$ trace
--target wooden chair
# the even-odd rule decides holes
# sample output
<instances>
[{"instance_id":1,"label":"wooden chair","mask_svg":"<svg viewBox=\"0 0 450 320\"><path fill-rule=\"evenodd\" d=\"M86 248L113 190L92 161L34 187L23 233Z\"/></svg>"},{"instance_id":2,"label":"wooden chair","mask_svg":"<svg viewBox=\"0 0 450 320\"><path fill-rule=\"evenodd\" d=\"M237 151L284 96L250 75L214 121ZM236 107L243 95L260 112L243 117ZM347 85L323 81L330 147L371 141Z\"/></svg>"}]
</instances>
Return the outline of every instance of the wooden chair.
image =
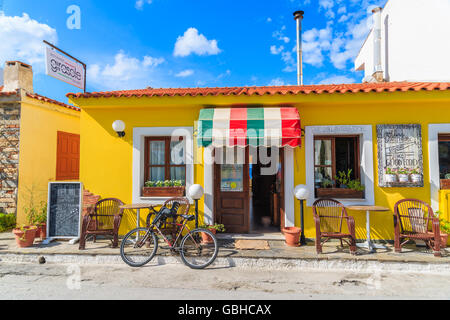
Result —
<instances>
[{"instance_id":1,"label":"wooden chair","mask_svg":"<svg viewBox=\"0 0 450 320\"><path fill-rule=\"evenodd\" d=\"M440 249L441 248L440 225L439 219L435 217L432 209L428 203L415 199L404 199L395 204L394 211L395 243L395 252L400 253L402 252L402 246L410 240L423 240L426 244L428 248L432 248L435 256L440 258L441 254Z\"/></svg>"},{"instance_id":2,"label":"wooden chair","mask_svg":"<svg viewBox=\"0 0 450 320\"><path fill-rule=\"evenodd\" d=\"M339 239L342 247L344 240L350 247L350 253L355 256L356 252L355 222L353 217L348 215L344 206L338 201L330 199L319 199L313 205L313 211L316 230L316 249L318 254L322 253L323 244L332 239ZM347 224L349 233L344 233L342 230L344 221ZM324 242L321 238L325 238Z\"/></svg>"},{"instance_id":3,"label":"wooden chair","mask_svg":"<svg viewBox=\"0 0 450 320\"><path fill-rule=\"evenodd\" d=\"M98 201L94 208L90 210L88 214L84 216L82 224L81 234L79 246L79 250L84 250L86 241L88 237L93 236L95 242L98 235L107 236L112 236L112 246L117 249L118 245L118 234L123 213L123 209L119 208L125 204L121 200L113 198L105 199Z\"/></svg>"}]
</instances>

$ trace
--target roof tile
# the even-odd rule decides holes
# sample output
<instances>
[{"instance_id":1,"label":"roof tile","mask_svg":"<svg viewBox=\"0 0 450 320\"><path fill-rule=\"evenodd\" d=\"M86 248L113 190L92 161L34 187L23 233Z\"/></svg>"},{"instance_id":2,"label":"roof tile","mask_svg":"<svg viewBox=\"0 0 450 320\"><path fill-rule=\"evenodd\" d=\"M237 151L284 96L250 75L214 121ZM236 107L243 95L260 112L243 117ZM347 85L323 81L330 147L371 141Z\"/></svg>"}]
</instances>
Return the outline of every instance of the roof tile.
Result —
<instances>
[{"instance_id":1,"label":"roof tile","mask_svg":"<svg viewBox=\"0 0 450 320\"><path fill-rule=\"evenodd\" d=\"M160 97L167 96L171 97L178 96L215 96L222 95L227 96L234 95L238 96L243 95L278 95L319 94L326 93L330 94L337 93L354 93L363 92L367 93L374 92L419 91L423 90L428 91L439 90L443 91L450 90L450 82L438 83L440 82L385 82L383 83L372 83L329 85L284 86L250 87L233 87L211 88L171 88L127 90L103 92L81 93L68 93L67 97L71 98L130 97Z\"/></svg>"}]
</instances>

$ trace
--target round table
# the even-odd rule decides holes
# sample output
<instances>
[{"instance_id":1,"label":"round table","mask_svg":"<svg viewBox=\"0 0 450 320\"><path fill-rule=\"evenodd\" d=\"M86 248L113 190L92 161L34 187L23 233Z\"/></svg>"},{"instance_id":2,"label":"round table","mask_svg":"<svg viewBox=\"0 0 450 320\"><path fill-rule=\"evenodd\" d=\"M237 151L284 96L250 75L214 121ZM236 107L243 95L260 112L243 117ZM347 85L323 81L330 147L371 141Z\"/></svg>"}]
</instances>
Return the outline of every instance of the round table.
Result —
<instances>
[{"instance_id":1,"label":"round table","mask_svg":"<svg viewBox=\"0 0 450 320\"><path fill-rule=\"evenodd\" d=\"M370 230L371 232L370 219L370 213L373 212L386 212L390 211L390 209L385 207L377 206L366 206L362 205L364 206L348 206L347 208L348 210L357 211L365 211L366 213L366 222L367 236L367 240L366 242L361 244L357 244L357 246L363 248L367 248L371 253L375 253L375 249L386 249L386 247L382 245L378 245L373 243L371 239Z\"/></svg>"},{"instance_id":2,"label":"round table","mask_svg":"<svg viewBox=\"0 0 450 320\"><path fill-rule=\"evenodd\" d=\"M126 210L136 210L137 216L137 228L141 227L140 226L140 210L143 209L147 209L151 210L154 206L149 204L139 203L141 204L133 204L121 206L120 208Z\"/></svg>"}]
</instances>

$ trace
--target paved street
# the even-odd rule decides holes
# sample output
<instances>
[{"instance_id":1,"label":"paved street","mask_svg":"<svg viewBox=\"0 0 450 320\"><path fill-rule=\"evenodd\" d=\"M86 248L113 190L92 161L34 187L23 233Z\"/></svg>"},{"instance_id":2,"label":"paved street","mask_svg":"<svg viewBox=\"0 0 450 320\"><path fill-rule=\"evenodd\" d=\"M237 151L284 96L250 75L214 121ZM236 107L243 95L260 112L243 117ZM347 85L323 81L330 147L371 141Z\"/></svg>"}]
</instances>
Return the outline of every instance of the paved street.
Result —
<instances>
[{"instance_id":1,"label":"paved street","mask_svg":"<svg viewBox=\"0 0 450 320\"><path fill-rule=\"evenodd\" d=\"M89 265L78 266L74 265L44 264L12 264L0 263L0 299L165 299L176 300L190 299L344 299L450 299L450 278L448 274L378 273L336 272L308 270L303 271L244 268L214 268L196 272L182 265L150 266L139 269L132 269L125 266Z\"/></svg>"}]
</instances>

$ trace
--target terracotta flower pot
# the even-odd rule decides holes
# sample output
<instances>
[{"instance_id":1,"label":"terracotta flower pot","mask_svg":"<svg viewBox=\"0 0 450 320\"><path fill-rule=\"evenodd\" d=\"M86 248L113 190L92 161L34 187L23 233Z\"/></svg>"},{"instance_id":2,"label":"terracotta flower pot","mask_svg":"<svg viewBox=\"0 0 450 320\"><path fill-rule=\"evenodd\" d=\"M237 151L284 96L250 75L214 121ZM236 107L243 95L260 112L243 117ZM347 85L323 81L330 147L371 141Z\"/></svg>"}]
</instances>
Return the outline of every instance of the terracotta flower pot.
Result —
<instances>
[{"instance_id":1,"label":"terracotta flower pot","mask_svg":"<svg viewBox=\"0 0 450 320\"><path fill-rule=\"evenodd\" d=\"M17 245L21 248L31 247L32 246L35 239L35 236L37 228L34 228L26 227L25 232L20 229L14 229L13 232L15 236Z\"/></svg>"},{"instance_id":2,"label":"terracotta flower pot","mask_svg":"<svg viewBox=\"0 0 450 320\"><path fill-rule=\"evenodd\" d=\"M38 228L36 232L36 238L40 238L40 240L45 240L46 238L46 224L44 223L40 224L36 227Z\"/></svg>"},{"instance_id":3,"label":"terracotta flower pot","mask_svg":"<svg viewBox=\"0 0 450 320\"><path fill-rule=\"evenodd\" d=\"M202 243L203 243L207 244L214 243L213 239L206 233L202 233ZM217 231L214 229L207 229L210 231L215 235Z\"/></svg>"},{"instance_id":4,"label":"terracotta flower pot","mask_svg":"<svg viewBox=\"0 0 450 320\"><path fill-rule=\"evenodd\" d=\"M299 245L300 239L301 229L296 227L291 227L287 228L283 228L282 231L285 236L286 242L287 245L291 247L298 247Z\"/></svg>"},{"instance_id":5,"label":"terracotta flower pot","mask_svg":"<svg viewBox=\"0 0 450 320\"><path fill-rule=\"evenodd\" d=\"M447 248L448 238L448 234L445 234L441 233L441 245L440 243L441 248Z\"/></svg>"}]
</instances>

